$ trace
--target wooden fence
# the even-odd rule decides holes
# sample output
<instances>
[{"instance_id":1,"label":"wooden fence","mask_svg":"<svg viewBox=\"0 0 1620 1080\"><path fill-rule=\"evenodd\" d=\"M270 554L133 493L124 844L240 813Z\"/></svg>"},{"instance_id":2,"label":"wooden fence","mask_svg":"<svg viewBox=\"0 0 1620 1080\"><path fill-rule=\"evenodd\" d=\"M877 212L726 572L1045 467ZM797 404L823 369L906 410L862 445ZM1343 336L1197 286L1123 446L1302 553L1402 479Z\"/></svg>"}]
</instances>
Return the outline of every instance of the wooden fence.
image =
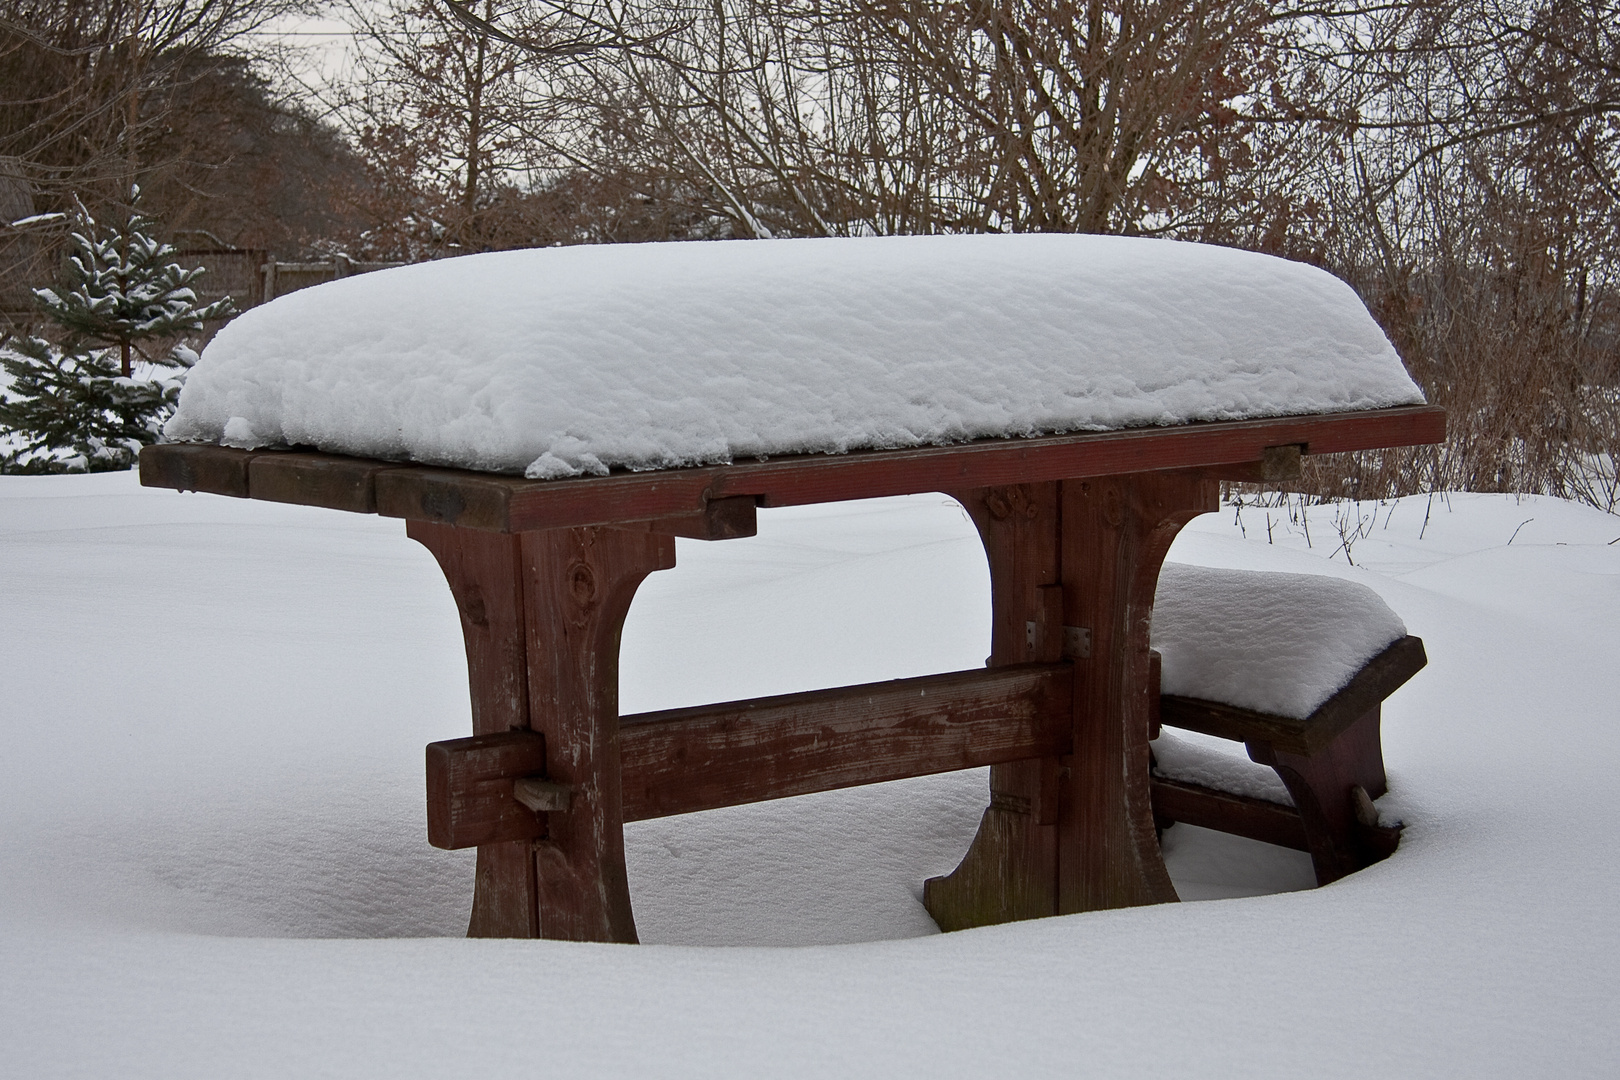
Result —
<instances>
[{"instance_id":1,"label":"wooden fence","mask_svg":"<svg viewBox=\"0 0 1620 1080\"><path fill-rule=\"evenodd\" d=\"M265 250L222 247L180 249L174 260L186 269L202 267L206 271L196 284L200 303L206 304L229 294L239 313L281 295L340 278L403 264L354 260L340 254L326 261L287 262L274 259ZM42 320L31 291L55 280L60 249L38 236L17 230L0 237L0 333L38 331ZM200 343L206 343L227 320L218 320L205 324Z\"/></svg>"}]
</instances>

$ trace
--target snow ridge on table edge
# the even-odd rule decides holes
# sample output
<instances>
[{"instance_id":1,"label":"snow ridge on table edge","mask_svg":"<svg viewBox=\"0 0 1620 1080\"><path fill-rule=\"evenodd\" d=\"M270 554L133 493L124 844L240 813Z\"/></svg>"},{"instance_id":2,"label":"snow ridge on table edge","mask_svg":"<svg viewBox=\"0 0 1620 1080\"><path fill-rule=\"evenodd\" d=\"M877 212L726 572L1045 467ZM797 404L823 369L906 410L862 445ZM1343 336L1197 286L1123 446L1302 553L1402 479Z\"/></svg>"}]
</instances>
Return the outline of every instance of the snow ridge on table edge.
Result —
<instances>
[{"instance_id":1,"label":"snow ridge on table edge","mask_svg":"<svg viewBox=\"0 0 1620 1080\"><path fill-rule=\"evenodd\" d=\"M1163 423L1146 422L1118 427L1089 426L997 434L983 434L928 440L877 442L758 453L717 454L711 457L671 458L654 461L601 462L581 469L548 473L530 466L470 463L464 458L447 455L378 455L345 440L325 440L318 442L274 442L252 439L193 437L174 437L167 429L160 441L171 444L213 446L254 451L305 451L372 459L397 464L456 469L537 480L563 479L584 476L606 476L617 472L640 473L686 468L725 466L748 461L763 463L779 458L802 456L836 457L854 453L964 446L1001 440L1012 441L1115 432L1139 432L1165 428L1197 426L1203 424L1335 415L1427 404L1422 400L1274 414L1202 417Z\"/></svg>"}]
</instances>

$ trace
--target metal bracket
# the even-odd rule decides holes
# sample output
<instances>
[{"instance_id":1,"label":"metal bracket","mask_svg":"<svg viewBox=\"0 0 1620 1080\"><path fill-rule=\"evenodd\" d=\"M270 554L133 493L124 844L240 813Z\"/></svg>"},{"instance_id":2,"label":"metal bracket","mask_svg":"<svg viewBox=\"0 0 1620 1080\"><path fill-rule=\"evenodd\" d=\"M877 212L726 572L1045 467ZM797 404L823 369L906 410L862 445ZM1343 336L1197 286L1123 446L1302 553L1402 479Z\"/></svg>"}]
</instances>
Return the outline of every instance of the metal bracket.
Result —
<instances>
[{"instance_id":1,"label":"metal bracket","mask_svg":"<svg viewBox=\"0 0 1620 1080\"><path fill-rule=\"evenodd\" d=\"M1066 658L1089 658L1091 654L1091 637L1089 628L1070 626L1065 625L1063 629L1063 638L1062 655Z\"/></svg>"},{"instance_id":2,"label":"metal bracket","mask_svg":"<svg viewBox=\"0 0 1620 1080\"><path fill-rule=\"evenodd\" d=\"M1062 646L1061 655L1066 658L1090 658L1090 628L1067 626L1062 626ZM1034 620L1026 621L1026 644L1032 652L1037 646L1038 625Z\"/></svg>"}]
</instances>

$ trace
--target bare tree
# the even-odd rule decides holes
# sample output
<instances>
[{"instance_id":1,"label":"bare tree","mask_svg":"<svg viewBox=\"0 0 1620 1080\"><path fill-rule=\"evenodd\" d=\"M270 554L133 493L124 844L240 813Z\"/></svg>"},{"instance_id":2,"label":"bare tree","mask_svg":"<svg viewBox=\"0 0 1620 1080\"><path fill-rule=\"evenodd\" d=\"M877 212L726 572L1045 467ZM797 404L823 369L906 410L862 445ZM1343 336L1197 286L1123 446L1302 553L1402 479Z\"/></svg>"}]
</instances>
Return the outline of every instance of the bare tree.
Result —
<instances>
[{"instance_id":1,"label":"bare tree","mask_svg":"<svg viewBox=\"0 0 1620 1080\"><path fill-rule=\"evenodd\" d=\"M387 0L379 5L351 0L346 15L359 34L357 69L334 103L372 169L376 199L370 209L377 230L398 232L391 244L423 254L503 246L491 227L498 198L536 176L536 154L523 133L539 123L547 105L525 67L531 54L496 35L457 19L455 12L434 0ZM480 21L503 21L519 33L536 34L521 10L508 2L480 0L475 5Z\"/></svg>"},{"instance_id":2,"label":"bare tree","mask_svg":"<svg viewBox=\"0 0 1620 1080\"><path fill-rule=\"evenodd\" d=\"M1195 201L1193 192L1229 170L1246 121L1237 103L1277 93L1271 77L1302 13L1250 0L1157 0L1126 4L1040 0L939 4L894 0L735 0L663 3L551 0L536 19L556 32L597 46L579 62L556 70L548 88L573 106L573 124L553 129L551 142L583 167L612 171L603 149L659 159L746 235L1009 230L1162 230ZM438 0L462 19L539 53L546 43L484 19L452 0ZM600 131L637 131L634 142L603 147L593 135Z\"/></svg>"},{"instance_id":3,"label":"bare tree","mask_svg":"<svg viewBox=\"0 0 1620 1080\"><path fill-rule=\"evenodd\" d=\"M150 170L167 163L153 154L186 87L249 48L251 33L282 13L298 7L299 0L6 0L0 7L0 154L21 161L31 181L47 194L76 190L89 199L119 199Z\"/></svg>"},{"instance_id":4,"label":"bare tree","mask_svg":"<svg viewBox=\"0 0 1620 1080\"><path fill-rule=\"evenodd\" d=\"M1332 151L1293 170L1289 182L1325 208L1312 256L1353 282L1368 301L1429 396L1450 412L1450 436L1439 451L1394 452L1318 464L1318 490L1379 496L1429 488L1546 492L1620 508L1615 462L1620 456L1620 198L1620 10L1612 0L1446 0L1371 11L1337 28L1342 33L1321 55L1339 73L1336 105L1320 114L1339 118L1321 142Z\"/></svg>"}]
</instances>

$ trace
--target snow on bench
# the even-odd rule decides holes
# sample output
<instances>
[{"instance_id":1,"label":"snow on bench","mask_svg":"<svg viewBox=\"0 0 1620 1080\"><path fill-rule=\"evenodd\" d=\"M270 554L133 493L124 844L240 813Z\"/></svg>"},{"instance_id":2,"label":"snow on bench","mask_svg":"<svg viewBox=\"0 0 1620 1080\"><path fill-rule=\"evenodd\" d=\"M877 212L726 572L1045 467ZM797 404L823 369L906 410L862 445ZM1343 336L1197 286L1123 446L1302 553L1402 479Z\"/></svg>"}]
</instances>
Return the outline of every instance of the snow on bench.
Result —
<instances>
[{"instance_id":1,"label":"snow on bench","mask_svg":"<svg viewBox=\"0 0 1620 1080\"><path fill-rule=\"evenodd\" d=\"M783 454L950 444L970 440L1384 408L1423 401L1388 341L1348 285L1311 266L1232 249L1138 238L1060 235L999 235L610 245L490 253L375 272L300 291L245 313L220 331L191 373L167 437L249 448L298 445L339 453L549 478L704 464Z\"/></svg>"},{"instance_id":2,"label":"snow on bench","mask_svg":"<svg viewBox=\"0 0 1620 1080\"><path fill-rule=\"evenodd\" d=\"M1160 656L1163 723L1246 743L1253 760L1270 768L1262 769L1199 742L1162 732L1152 743L1156 776L1154 796L1156 818L1162 823L1180 820L1294 846L1311 852L1319 883L1326 883L1392 852L1399 828L1382 828L1371 802L1386 790L1379 724L1381 701L1426 663L1420 640L1407 636L1404 624L1370 587L1332 577L1216 569L1166 563L1161 570L1152 617L1151 644ZM1299 817L1289 824L1254 801L1294 807Z\"/></svg>"},{"instance_id":3,"label":"snow on bench","mask_svg":"<svg viewBox=\"0 0 1620 1080\"><path fill-rule=\"evenodd\" d=\"M1166 562L1161 570L1153 612L1151 643L1161 658L1161 694L1201 699L1302 721L1337 692L1370 660L1407 633L1403 622L1372 589L1356 583L1325 576L1218 569ZM1196 742L1167 734L1154 741L1157 769L1167 777L1286 805L1293 802L1277 773Z\"/></svg>"},{"instance_id":4,"label":"snow on bench","mask_svg":"<svg viewBox=\"0 0 1620 1080\"><path fill-rule=\"evenodd\" d=\"M1304 720L1345 685L1366 663L1407 633L1403 622L1372 589L1358 583L1328 576L1219 569L1166 562L1161 569L1152 617L1151 646L1162 656L1161 693L1202 699L1292 719Z\"/></svg>"}]
</instances>

